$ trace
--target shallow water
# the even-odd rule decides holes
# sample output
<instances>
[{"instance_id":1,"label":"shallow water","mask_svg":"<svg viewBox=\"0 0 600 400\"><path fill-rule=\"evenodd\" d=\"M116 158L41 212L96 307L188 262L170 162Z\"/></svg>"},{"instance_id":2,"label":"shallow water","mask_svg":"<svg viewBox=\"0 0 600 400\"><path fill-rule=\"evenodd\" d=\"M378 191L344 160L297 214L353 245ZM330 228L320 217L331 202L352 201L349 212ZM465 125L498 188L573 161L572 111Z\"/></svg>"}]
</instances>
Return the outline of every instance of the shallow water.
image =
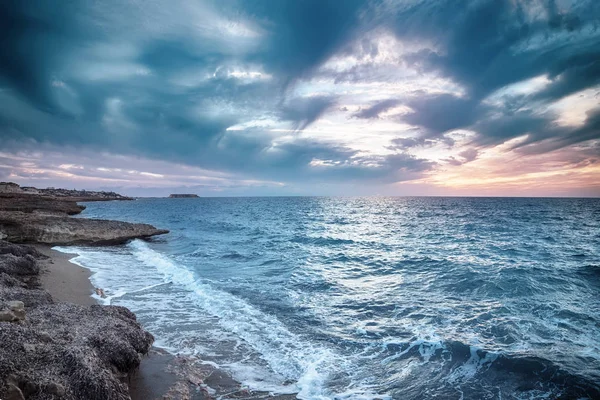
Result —
<instances>
[{"instance_id":1,"label":"shallow water","mask_svg":"<svg viewBox=\"0 0 600 400\"><path fill-rule=\"evenodd\" d=\"M74 261L94 271L93 283L109 295L108 303L128 306L158 339L158 344L174 352L197 354L224 367L251 388L299 394L302 399L415 399L422 398L475 399L600 398L600 199L414 198L291 198L144 199L131 202L90 202L81 217L106 218L149 223L172 232L150 242L134 241L124 246L68 249L80 254Z\"/></svg>"}]
</instances>

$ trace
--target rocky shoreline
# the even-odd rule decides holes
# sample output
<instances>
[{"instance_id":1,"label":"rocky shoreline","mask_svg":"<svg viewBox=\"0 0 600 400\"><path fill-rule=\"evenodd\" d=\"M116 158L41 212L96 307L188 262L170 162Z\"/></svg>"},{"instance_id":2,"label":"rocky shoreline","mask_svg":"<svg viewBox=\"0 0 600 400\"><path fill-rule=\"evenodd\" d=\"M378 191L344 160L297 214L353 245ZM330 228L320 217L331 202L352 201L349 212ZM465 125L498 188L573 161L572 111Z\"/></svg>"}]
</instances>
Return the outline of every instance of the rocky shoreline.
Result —
<instances>
[{"instance_id":1,"label":"rocky shoreline","mask_svg":"<svg viewBox=\"0 0 600 400\"><path fill-rule=\"evenodd\" d=\"M35 189L23 190L18 184L0 182L0 240L5 240L16 243L27 243L57 245L67 245L80 244L97 245L120 244L136 238L145 238L168 233L167 230L159 229L147 224L137 224L119 221L73 218L69 217L78 214L84 210L86 206L78 205L77 201L133 200L112 192L96 192L74 191L59 189Z\"/></svg>"},{"instance_id":2,"label":"rocky shoreline","mask_svg":"<svg viewBox=\"0 0 600 400\"><path fill-rule=\"evenodd\" d=\"M69 303L55 302L51 296L40 284L40 273L47 258L32 247L0 241L0 398L5 400L38 399L130 399L126 377L140 365L143 355L148 353L154 338L139 325L134 314L124 307L95 305L85 306Z\"/></svg>"},{"instance_id":3,"label":"rocky shoreline","mask_svg":"<svg viewBox=\"0 0 600 400\"><path fill-rule=\"evenodd\" d=\"M86 207L75 203L72 191L52 189L54 196L36 188L21 188L15 184L0 183L0 400L84 399L89 400L158 400L255 399L292 400L296 395L273 395L267 392L250 391L231 378L229 374L195 357L171 355L152 347L154 337L140 326L134 314L125 307L91 304L91 287L87 274L76 276L84 272L49 248L53 245L102 245L123 243L136 238L147 238L169 232L146 224L70 217L82 212ZM85 197L86 201L125 200L129 198L111 193L95 192L97 197Z\"/></svg>"},{"instance_id":4,"label":"rocky shoreline","mask_svg":"<svg viewBox=\"0 0 600 400\"><path fill-rule=\"evenodd\" d=\"M14 183L0 183L0 399L9 400L34 399L131 399L126 377L139 367L142 357L149 352L154 338L139 325L134 314L124 307L93 305L87 306L64 302L56 302L42 286L40 277L48 258L32 247L16 243L56 245L61 244L109 244L122 243L135 238L145 238L169 232L146 224L137 224L115 221L71 218L86 208L75 201L131 200L112 192L86 192L51 189L22 188Z\"/></svg>"},{"instance_id":5,"label":"rocky shoreline","mask_svg":"<svg viewBox=\"0 0 600 400\"><path fill-rule=\"evenodd\" d=\"M108 220L72 218L66 216L46 215L35 213L11 212L0 211L0 238L14 243L30 243L54 245L73 245L77 244L96 245L107 245L120 244L136 238L145 238L168 233L168 230L157 229L151 225Z\"/></svg>"}]
</instances>

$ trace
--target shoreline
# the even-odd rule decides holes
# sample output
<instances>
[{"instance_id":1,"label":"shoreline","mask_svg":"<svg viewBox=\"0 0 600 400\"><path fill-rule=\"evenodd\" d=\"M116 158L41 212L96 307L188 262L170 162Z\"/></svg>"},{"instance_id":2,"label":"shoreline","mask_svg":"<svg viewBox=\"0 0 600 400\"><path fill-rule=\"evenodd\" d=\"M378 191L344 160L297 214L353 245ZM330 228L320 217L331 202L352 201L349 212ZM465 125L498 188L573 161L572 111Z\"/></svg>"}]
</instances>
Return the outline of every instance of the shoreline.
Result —
<instances>
[{"instance_id":1,"label":"shoreline","mask_svg":"<svg viewBox=\"0 0 600 400\"><path fill-rule=\"evenodd\" d=\"M31 244L30 245L49 259L42 261L43 269L40 277L42 287L49 292L54 300L60 302L67 302L85 306L102 304L92 296L95 289L90 280L92 274L90 270L70 261L73 257L77 257L77 253L64 253L51 248L55 246L40 244ZM166 395L171 385L177 381L177 377L167 371L169 365L175 357L153 346L148 354L143 359L138 370L134 372L127 378L131 400L158 399Z\"/></svg>"},{"instance_id":2,"label":"shoreline","mask_svg":"<svg viewBox=\"0 0 600 400\"><path fill-rule=\"evenodd\" d=\"M217 397L225 399L295 399L296 395L276 395L263 391L251 391L232 378L229 372L196 356L184 356L153 346L154 338L141 324L128 308L110 305L111 301L100 297L105 287L96 288L92 283L93 271L72 260L79 254L54 250L54 246L124 244L133 239L142 239L169 233L166 229L158 229L149 224L90 218L72 218L87 208L76 201L130 200L112 192L81 192L62 189L23 189L13 183L5 183L9 190L0 191L0 242L16 255L16 259L9 255L4 257L9 273L28 276L19 281L9 276L1 276L9 301L16 295L19 301L4 304L2 312L4 317L18 322L24 320L22 307L32 310L32 322L27 328L35 331L40 324L50 324L46 330L63 329L63 324L76 331L80 325L87 331L81 346L99 359L110 357L110 365L97 361L94 367L87 369L91 372L110 366L104 383L108 389L120 392L105 394L104 398L143 400L160 399L164 400L207 399ZM21 385L10 390L33 390L27 377L17 381L14 374L3 376L5 382L0 381L0 395L6 394L6 385ZM80 375L69 375L69 368L57 368L54 375L76 394L79 383L71 381L73 376L78 379ZM58 317L54 326L48 316L68 309L78 317L71 320ZM64 345L72 347L80 335L67 336ZM38 369L47 367L47 360L35 359L33 366ZM126 361L121 360L125 355L119 345L129 345ZM88 379L86 390L97 384L97 379ZM14 272L20 262L30 270ZM24 355L17 351L12 351L10 357L17 359ZM31 294L18 293L23 287L32 290ZM0 336L13 326L3 325ZM9 336L12 341L17 340L15 335ZM123 325L120 320L126 321L129 325ZM47 306L51 311L41 311ZM15 243L14 248L8 243Z\"/></svg>"},{"instance_id":3,"label":"shoreline","mask_svg":"<svg viewBox=\"0 0 600 400\"><path fill-rule=\"evenodd\" d=\"M283 394L275 395L268 392L252 391L245 388L226 371L207 363L196 357L175 355L153 345L142 360L138 369L129 374L126 379L129 389L129 394L132 400L185 400L200 400L214 398L256 400L260 399L287 400L297 399L296 395ZM102 304L92 296L95 289L90 280L92 272L88 269L70 261L77 253L65 253L52 249L52 245L30 244L37 250L49 258L42 262L41 285L50 294L55 301L73 303L85 306Z\"/></svg>"},{"instance_id":4,"label":"shoreline","mask_svg":"<svg viewBox=\"0 0 600 400\"><path fill-rule=\"evenodd\" d=\"M49 245L34 244L30 245L47 257L41 277L42 286L49 292L54 300L62 302L69 302L81 305L89 305L100 304L92 296L95 289L90 280L93 272L70 261L70 260L78 255L74 253L65 253L55 250Z\"/></svg>"}]
</instances>

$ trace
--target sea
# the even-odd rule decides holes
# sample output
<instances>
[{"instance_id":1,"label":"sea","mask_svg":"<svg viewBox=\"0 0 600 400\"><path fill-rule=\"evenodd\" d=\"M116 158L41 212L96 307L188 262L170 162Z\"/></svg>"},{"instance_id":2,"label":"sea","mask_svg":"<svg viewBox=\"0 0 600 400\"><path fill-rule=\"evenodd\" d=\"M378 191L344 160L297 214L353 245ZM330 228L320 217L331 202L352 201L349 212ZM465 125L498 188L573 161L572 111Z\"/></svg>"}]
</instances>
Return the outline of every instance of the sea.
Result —
<instances>
[{"instance_id":1,"label":"sea","mask_svg":"<svg viewBox=\"0 0 600 400\"><path fill-rule=\"evenodd\" d=\"M299 399L600 399L600 199L534 198L345 197L257 197L253 198L149 198L132 201L86 203L87 208L79 217L150 223L171 233L148 241L136 240L124 245L103 247L58 247L60 251L79 254L72 260L93 272L92 283L106 292L104 303L125 306L135 312L141 324L157 338L156 345L176 354L195 355L228 371L246 387L278 393L297 393Z\"/></svg>"}]
</instances>

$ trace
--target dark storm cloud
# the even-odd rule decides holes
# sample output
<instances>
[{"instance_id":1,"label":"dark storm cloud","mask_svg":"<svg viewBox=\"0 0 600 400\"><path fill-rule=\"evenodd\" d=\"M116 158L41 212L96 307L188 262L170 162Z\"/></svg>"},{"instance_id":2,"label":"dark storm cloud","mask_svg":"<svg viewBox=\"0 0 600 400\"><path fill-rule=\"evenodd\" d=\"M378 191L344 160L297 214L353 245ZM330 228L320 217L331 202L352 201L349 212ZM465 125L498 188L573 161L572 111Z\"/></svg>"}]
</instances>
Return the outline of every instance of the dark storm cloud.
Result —
<instances>
[{"instance_id":1,"label":"dark storm cloud","mask_svg":"<svg viewBox=\"0 0 600 400\"><path fill-rule=\"evenodd\" d=\"M600 83L600 5L595 1L570 2L493 0L468 3L453 1L254 1L220 1L128 2L108 0L101 2L56 2L40 0L0 3L0 139L37 142L160 159L261 177L300 180L310 177L388 180L417 176L434 165L403 153L408 149L438 141L453 144L446 132L456 129L472 129L479 133L473 145L492 145L529 133L525 147L547 140L552 144L543 148L552 149L598 138L598 112L591 113L582 128L568 129L557 124L555 114L527 109L530 103L545 104ZM380 55L375 33L379 30L391 31L400 41L436 44L429 49L390 55L382 71L374 72L367 62L344 71L327 70L324 74L338 83L385 81L407 66L423 73L433 72L465 88L461 94L415 92L408 96L371 101L352 116L361 119L375 119L391 108L402 104L413 110L395 119L418 127L422 137L400 139L390 147L397 155L365 157L341 144L296 138L283 143L267 128L246 127L241 130L226 130L261 118L302 131L340 104L338 96L330 93L297 93L293 84L317 76L324 61L339 53L369 61ZM508 85L545 74L552 81L537 94L502 99L503 106L492 105L484 101L491 93ZM309 165L315 159L325 161L315 174Z\"/></svg>"},{"instance_id":2,"label":"dark storm cloud","mask_svg":"<svg viewBox=\"0 0 600 400\"><path fill-rule=\"evenodd\" d=\"M501 87L546 73L553 77L581 68L591 67L597 61L600 48L597 40L598 18L600 14L600 5L596 1L562 2L568 7L559 14L555 1L498 1L473 2L469 7L464 7L464 3L449 1L436 2L435 6L422 1L398 13L397 23L392 27L400 37L415 37L435 39L443 45L443 52L423 51L405 57L425 69L435 69L463 84L474 98L480 98ZM576 24L556 24L557 18L580 21ZM597 83L598 75L591 73L587 84ZM580 90L581 86L572 85L572 91ZM408 18L412 19L410 24L403 24Z\"/></svg>"},{"instance_id":3,"label":"dark storm cloud","mask_svg":"<svg viewBox=\"0 0 600 400\"><path fill-rule=\"evenodd\" d=\"M380 114L394 107L400 103L397 99L388 99L377 103L369 107L365 108L361 108L360 110L353 114L354 117L363 119L367 119L378 118Z\"/></svg>"},{"instance_id":4,"label":"dark storm cloud","mask_svg":"<svg viewBox=\"0 0 600 400\"><path fill-rule=\"evenodd\" d=\"M296 130L302 130L319 118L324 113L335 104L335 98L328 96L314 96L316 97L302 98L296 98L281 107L281 116L283 120L292 121Z\"/></svg>"},{"instance_id":5,"label":"dark storm cloud","mask_svg":"<svg viewBox=\"0 0 600 400\"><path fill-rule=\"evenodd\" d=\"M321 0L285 1L250 1L241 3L248 12L260 19L265 19L271 22L266 28L271 34L265 51L256 56L268 65L270 70L276 71L289 79L308 73L341 47L358 32L359 12L368 2L360 0Z\"/></svg>"},{"instance_id":6,"label":"dark storm cloud","mask_svg":"<svg viewBox=\"0 0 600 400\"><path fill-rule=\"evenodd\" d=\"M444 161L451 165L458 166L462 165L475 160L479 154L478 150L473 148L468 149L463 151L458 154L458 157L451 156L443 160Z\"/></svg>"},{"instance_id":7,"label":"dark storm cloud","mask_svg":"<svg viewBox=\"0 0 600 400\"><path fill-rule=\"evenodd\" d=\"M346 42L356 29L361 2L307 1L206 3L202 11L208 13L217 9L226 19L225 28L240 29L242 39L233 38L232 43L210 46L189 38L190 31L177 31L177 22L162 21L170 17L169 10L157 9L165 15L150 15L157 10L150 1L146 11L129 3L92 5L73 1L58 8L50 2L39 1L34 3L10 2L1 4L0 83L3 108L0 112L0 134L6 139L28 139L61 145L81 146L197 164L202 166L246 173L251 170L267 177L281 173L259 168L297 168L300 160L306 163L321 153L315 146L301 143L267 154L272 138L259 130L249 130L243 134L235 135L225 129L264 113L284 121L289 121L295 130L303 130L336 103L332 96L289 97L284 90L295 79L305 75ZM245 38L247 28L238 26L235 17L249 17L260 25L258 43L250 43L245 51L237 51L238 41L252 41L252 32ZM269 79L245 77L244 71L257 65ZM157 25L168 32L156 36L148 23ZM322 151L340 152L335 146L322 144ZM188 7L184 2L173 3L173 9ZM241 75L235 75L237 66L242 69Z\"/></svg>"},{"instance_id":8,"label":"dark storm cloud","mask_svg":"<svg viewBox=\"0 0 600 400\"><path fill-rule=\"evenodd\" d=\"M417 147L430 147L434 145L440 141L436 139L427 139L423 137L399 137L391 140L391 145L387 148L391 150L396 150L405 151Z\"/></svg>"},{"instance_id":9,"label":"dark storm cloud","mask_svg":"<svg viewBox=\"0 0 600 400\"><path fill-rule=\"evenodd\" d=\"M578 128L573 129L557 126L552 126L547 128L546 141L540 143L536 140L529 140L518 145L517 150L523 154L540 154L566 147L583 143L587 141L600 138L600 106L587 112L587 117L583 125ZM596 152L595 156L600 156L600 148L597 143L594 148Z\"/></svg>"},{"instance_id":10,"label":"dark storm cloud","mask_svg":"<svg viewBox=\"0 0 600 400\"><path fill-rule=\"evenodd\" d=\"M396 12L390 19L390 8L382 6L378 11L379 21L392 29L399 38L436 43L440 50L424 49L403 56L404 62L423 71L434 71L459 83L468 91L459 98L453 95L423 96L416 94L414 99L400 99L415 111L405 117L405 121L424 128L433 136L458 128L473 128L479 133L481 143L498 143L529 132L535 140L542 140L555 135L563 136L582 135L563 129L556 129L554 120L548 116L521 113L511 114L501 110L493 110L482 102L489 94L508 85L546 74L552 82L540 92L522 99L525 104L534 102L549 103L581 90L600 84L600 3L596 1L540 1L526 2L497 0L476 2L468 4L452 1L419 1L395 4ZM591 132L590 139L599 137ZM498 112L505 114L500 118L496 117ZM570 140L560 140L566 145Z\"/></svg>"},{"instance_id":11,"label":"dark storm cloud","mask_svg":"<svg viewBox=\"0 0 600 400\"><path fill-rule=\"evenodd\" d=\"M447 94L439 95L423 95L407 101L407 103L413 111L402 118L408 123L422 127L434 135L440 134L455 129L467 127L477 120L483 111L481 105L470 99L466 99Z\"/></svg>"}]
</instances>

